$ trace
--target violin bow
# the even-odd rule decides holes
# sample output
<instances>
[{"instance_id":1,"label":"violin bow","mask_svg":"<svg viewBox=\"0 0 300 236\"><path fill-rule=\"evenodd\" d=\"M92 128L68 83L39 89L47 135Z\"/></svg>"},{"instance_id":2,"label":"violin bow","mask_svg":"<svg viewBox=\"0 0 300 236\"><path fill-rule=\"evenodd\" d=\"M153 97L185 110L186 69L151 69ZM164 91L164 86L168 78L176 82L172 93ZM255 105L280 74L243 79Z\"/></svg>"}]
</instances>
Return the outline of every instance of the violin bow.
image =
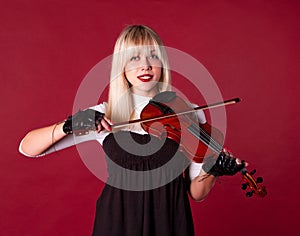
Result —
<instances>
[{"instance_id":1,"label":"violin bow","mask_svg":"<svg viewBox=\"0 0 300 236\"><path fill-rule=\"evenodd\" d=\"M144 119L138 119L122 122L115 124L111 125L111 128L118 128L125 127L131 124L138 123L153 121L159 120L162 119L169 118L181 115L183 115L195 112L199 110L206 110L211 108L215 108L227 105L235 104L241 101L240 98L234 98L232 99L231 99L214 103L206 105L199 106L194 108L176 113L172 114L162 115L152 117Z\"/></svg>"}]
</instances>

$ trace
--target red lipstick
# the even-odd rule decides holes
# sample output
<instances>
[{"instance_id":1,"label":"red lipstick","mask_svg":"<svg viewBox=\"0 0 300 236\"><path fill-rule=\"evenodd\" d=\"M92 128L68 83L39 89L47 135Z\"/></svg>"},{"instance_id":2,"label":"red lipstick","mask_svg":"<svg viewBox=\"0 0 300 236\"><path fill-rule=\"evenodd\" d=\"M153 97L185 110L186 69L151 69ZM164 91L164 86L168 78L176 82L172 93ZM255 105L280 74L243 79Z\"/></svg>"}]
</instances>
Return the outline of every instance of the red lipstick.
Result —
<instances>
[{"instance_id":1,"label":"red lipstick","mask_svg":"<svg viewBox=\"0 0 300 236\"><path fill-rule=\"evenodd\" d=\"M138 79L143 82L149 82L153 77L153 75L149 74L145 74L137 76Z\"/></svg>"}]
</instances>

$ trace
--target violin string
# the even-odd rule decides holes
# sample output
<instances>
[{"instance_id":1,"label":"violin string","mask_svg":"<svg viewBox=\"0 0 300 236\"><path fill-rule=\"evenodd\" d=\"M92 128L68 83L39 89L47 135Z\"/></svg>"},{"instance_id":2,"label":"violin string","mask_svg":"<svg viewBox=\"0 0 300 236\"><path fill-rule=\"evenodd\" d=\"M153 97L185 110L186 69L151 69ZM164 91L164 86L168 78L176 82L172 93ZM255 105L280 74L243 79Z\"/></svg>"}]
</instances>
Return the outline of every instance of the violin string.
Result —
<instances>
[{"instance_id":1,"label":"violin string","mask_svg":"<svg viewBox=\"0 0 300 236\"><path fill-rule=\"evenodd\" d=\"M222 151L223 148L222 145L213 138L212 137L212 136L208 134L205 130L198 126L195 126L197 130L198 129L200 130L200 134L204 135L205 137L209 139L210 142L208 143L213 146L214 146L214 147L216 150L218 154Z\"/></svg>"},{"instance_id":2,"label":"violin string","mask_svg":"<svg viewBox=\"0 0 300 236\"><path fill-rule=\"evenodd\" d=\"M222 150L222 146L214 139L204 130L200 127L194 124L193 124L187 129L195 136L203 142L209 147L215 151L216 153L220 153Z\"/></svg>"},{"instance_id":3,"label":"violin string","mask_svg":"<svg viewBox=\"0 0 300 236\"><path fill-rule=\"evenodd\" d=\"M198 125L195 124L194 119L192 119L189 115L185 115L184 114L185 118L189 119L191 124L188 129L195 137L199 139L212 149L218 154L222 151L223 147L214 139L203 129ZM200 133L200 137L199 135Z\"/></svg>"},{"instance_id":4,"label":"violin string","mask_svg":"<svg viewBox=\"0 0 300 236\"><path fill-rule=\"evenodd\" d=\"M214 152L218 152L217 151L214 146L215 145L210 144L209 141L210 140L207 140L200 136L199 135L198 131L193 130L195 129L189 128L187 129L198 139L208 147L211 148Z\"/></svg>"},{"instance_id":5,"label":"violin string","mask_svg":"<svg viewBox=\"0 0 300 236\"><path fill-rule=\"evenodd\" d=\"M214 140L208 137L206 142L204 142L206 145L212 149L217 153L221 152L220 151L220 149L214 142ZM204 134L200 135L200 140L202 139L203 140L203 135ZM202 137L201 139L201 135Z\"/></svg>"},{"instance_id":6,"label":"violin string","mask_svg":"<svg viewBox=\"0 0 300 236\"><path fill-rule=\"evenodd\" d=\"M194 127L193 130L194 132L199 133L200 133L200 136L197 136L201 139L200 140L204 141L205 144L212 149L217 153L218 153L222 150L221 149L217 143L216 143L214 139L209 136L204 130L198 127Z\"/></svg>"},{"instance_id":7,"label":"violin string","mask_svg":"<svg viewBox=\"0 0 300 236\"><path fill-rule=\"evenodd\" d=\"M184 115L185 118L189 119L191 124L188 129L193 135L204 143L218 154L222 151L223 147L215 140L204 130L198 125L195 124L194 119L193 119L188 115ZM200 133L200 137L199 135Z\"/></svg>"},{"instance_id":8,"label":"violin string","mask_svg":"<svg viewBox=\"0 0 300 236\"><path fill-rule=\"evenodd\" d=\"M194 126L197 127L199 127L200 133L201 133L207 137L208 137L210 141L215 147L218 152L218 153L222 151L223 148L221 144L212 137L212 135L208 134L205 130L198 126Z\"/></svg>"}]
</instances>

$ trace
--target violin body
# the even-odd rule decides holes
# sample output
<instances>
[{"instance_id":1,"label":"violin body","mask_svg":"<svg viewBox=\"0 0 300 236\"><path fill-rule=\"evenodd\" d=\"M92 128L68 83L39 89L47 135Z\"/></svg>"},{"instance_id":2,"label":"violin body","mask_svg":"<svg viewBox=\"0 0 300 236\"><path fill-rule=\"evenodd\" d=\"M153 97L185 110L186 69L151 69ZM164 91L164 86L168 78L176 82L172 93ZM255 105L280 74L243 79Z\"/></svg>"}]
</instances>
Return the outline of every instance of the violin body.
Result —
<instances>
[{"instance_id":1,"label":"violin body","mask_svg":"<svg viewBox=\"0 0 300 236\"><path fill-rule=\"evenodd\" d=\"M191 107L182 99L172 92L164 92L154 97L144 109L141 113L141 119L146 120L152 117L166 115L167 118L140 123L144 130L150 134L160 138L169 138L180 144L181 151L189 158L195 162L199 163L203 162L204 157L216 155L215 150L211 149L211 142L217 140L218 144L223 143L223 134L217 129L207 123L203 124L199 123L198 119L195 113L190 113L183 115L167 117L171 114L177 114L191 110ZM199 142L200 137L204 142Z\"/></svg>"}]
</instances>

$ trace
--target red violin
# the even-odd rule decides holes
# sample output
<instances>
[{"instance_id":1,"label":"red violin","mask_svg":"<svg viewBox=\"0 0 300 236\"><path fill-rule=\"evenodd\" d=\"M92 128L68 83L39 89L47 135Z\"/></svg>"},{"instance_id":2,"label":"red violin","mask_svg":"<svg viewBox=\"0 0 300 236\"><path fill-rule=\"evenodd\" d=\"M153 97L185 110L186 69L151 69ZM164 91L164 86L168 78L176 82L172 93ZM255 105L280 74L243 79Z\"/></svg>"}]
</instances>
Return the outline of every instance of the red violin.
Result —
<instances>
[{"instance_id":1,"label":"red violin","mask_svg":"<svg viewBox=\"0 0 300 236\"><path fill-rule=\"evenodd\" d=\"M130 121L112 125L112 128L126 126L133 123L140 123L143 129L150 134L160 138L168 138L173 140L179 144L182 152L192 160L199 163L203 162L204 157L218 155L222 152L223 134L217 129L206 123L200 125L194 111L202 110L214 107L237 103L241 100L238 98L221 102L194 108L191 108L184 100L177 96L175 92L166 91L158 94L145 106L141 113L140 119ZM251 197L254 193L263 198L267 194L266 187L261 185L262 179L260 176L256 181L253 177L254 171L249 173L244 167L240 172L245 183L241 187L246 190L249 186L250 190L246 194L246 196Z\"/></svg>"}]
</instances>

